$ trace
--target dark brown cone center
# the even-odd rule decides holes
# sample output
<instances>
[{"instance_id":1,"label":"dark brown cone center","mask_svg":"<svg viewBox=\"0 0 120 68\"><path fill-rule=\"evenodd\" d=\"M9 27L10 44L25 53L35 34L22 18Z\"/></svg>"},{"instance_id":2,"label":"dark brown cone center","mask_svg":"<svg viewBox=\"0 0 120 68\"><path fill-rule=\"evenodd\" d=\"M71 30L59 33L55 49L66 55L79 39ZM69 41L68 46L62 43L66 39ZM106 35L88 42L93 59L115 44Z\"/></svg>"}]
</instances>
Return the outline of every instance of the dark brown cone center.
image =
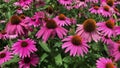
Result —
<instances>
[{"instance_id":1,"label":"dark brown cone center","mask_svg":"<svg viewBox=\"0 0 120 68\"><path fill-rule=\"evenodd\" d=\"M110 6L113 6L114 4L114 0L107 0L107 4Z\"/></svg>"},{"instance_id":2,"label":"dark brown cone center","mask_svg":"<svg viewBox=\"0 0 120 68\"><path fill-rule=\"evenodd\" d=\"M106 68L115 68L113 63L109 62L106 64Z\"/></svg>"},{"instance_id":3,"label":"dark brown cone center","mask_svg":"<svg viewBox=\"0 0 120 68\"><path fill-rule=\"evenodd\" d=\"M107 36L105 36L105 39L109 39L109 37Z\"/></svg>"},{"instance_id":4,"label":"dark brown cone center","mask_svg":"<svg viewBox=\"0 0 120 68\"><path fill-rule=\"evenodd\" d=\"M74 36L73 36L71 41L72 43L73 44L77 46L79 46L82 42L82 38L80 36L76 35Z\"/></svg>"},{"instance_id":5,"label":"dark brown cone center","mask_svg":"<svg viewBox=\"0 0 120 68\"><path fill-rule=\"evenodd\" d=\"M115 24L112 20L108 20L107 22L106 20L106 26L111 29L113 29L115 25Z\"/></svg>"},{"instance_id":6,"label":"dark brown cone center","mask_svg":"<svg viewBox=\"0 0 120 68\"><path fill-rule=\"evenodd\" d=\"M23 47L27 47L28 45L28 43L24 41L21 43L22 48Z\"/></svg>"},{"instance_id":7,"label":"dark brown cone center","mask_svg":"<svg viewBox=\"0 0 120 68\"><path fill-rule=\"evenodd\" d=\"M54 9L50 6L46 8L46 11L51 14L52 14L54 10L52 10Z\"/></svg>"},{"instance_id":8,"label":"dark brown cone center","mask_svg":"<svg viewBox=\"0 0 120 68\"><path fill-rule=\"evenodd\" d=\"M57 17L61 20L65 20L66 18L67 17L63 14L61 14Z\"/></svg>"},{"instance_id":9,"label":"dark brown cone center","mask_svg":"<svg viewBox=\"0 0 120 68\"><path fill-rule=\"evenodd\" d=\"M0 58L4 58L6 55L6 53L1 53L0 56Z\"/></svg>"},{"instance_id":10,"label":"dark brown cone center","mask_svg":"<svg viewBox=\"0 0 120 68\"><path fill-rule=\"evenodd\" d=\"M84 2L86 0L79 0Z\"/></svg>"},{"instance_id":11,"label":"dark brown cone center","mask_svg":"<svg viewBox=\"0 0 120 68\"><path fill-rule=\"evenodd\" d=\"M97 10L99 9L99 6L94 6L94 9Z\"/></svg>"},{"instance_id":12,"label":"dark brown cone center","mask_svg":"<svg viewBox=\"0 0 120 68\"><path fill-rule=\"evenodd\" d=\"M52 19L51 20L47 20L46 27L49 29L55 29L57 27L57 23Z\"/></svg>"},{"instance_id":13,"label":"dark brown cone center","mask_svg":"<svg viewBox=\"0 0 120 68\"><path fill-rule=\"evenodd\" d=\"M118 50L120 53L120 46L119 44Z\"/></svg>"},{"instance_id":14,"label":"dark brown cone center","mask_svg":"<svg viewBox=\"0 0 120 68\"><path fill-rule=\"evenodd\" d=\"M105 11L109 11L110 7L109 9L109 6L105 6L103 7Z\"/></svg>"},{"instance_id":15,"label":"dark brown cone center","mask_svg":"<svg viewBox=\"0 0 120 68\"><path fill-rule=\"evenodd\" d=\"M46 22L48 21L48 18L46 17L42 19Z\"/></svg>"},{"instance_id":16,"label":"dark brown cone center","mask_svg":"<svg viewBox=\"0 0 120 68\"><path fill-rule=\"evenodd\" d=\"M16 25L20 23L21 21L20 17L15 15L13 16L12 16L10 20L11 22L11 24Z\"/></svg>"},{"instance_id":17,"label":"dark brown cone center","mask_svg":"<svg viewBox=\"0 0 120 68\"><path fill-rule=\"evenodd\" d=\"M23 14L22 13L19 17L22 19L25 19L25 15Z\"/></svg>"},{"instance_id":18,"label":"dark brown cone center","mask_svg":"<svg viewBox=\"0 0 120 68\"><path fill-rule=\"evenodd\" d=\"M88 19L84 21L83 26L84 30L87 32L93 32L96 28L96 21L93 19Z\"/></svg>"},{"instance_id":19,"label":"dark brown cone center","mask_svg":"<svg viewBox=\"0 0 120 68\"><path fill-rule=\"evenodd\" d=\"M70 1L68 0L63 0L66 1Z\"/></svg>"},{"instance_id":20,"label":"dark brown cone center","mask_svg":"<svg viewBox=\"0 0 120 68\"><path fill-rule=\"evenodd\" d=\"M24 59L24 63L26 63L26 64L30 62L32 60L30 58L26 57Z\"/></svg>"}]
</instances>

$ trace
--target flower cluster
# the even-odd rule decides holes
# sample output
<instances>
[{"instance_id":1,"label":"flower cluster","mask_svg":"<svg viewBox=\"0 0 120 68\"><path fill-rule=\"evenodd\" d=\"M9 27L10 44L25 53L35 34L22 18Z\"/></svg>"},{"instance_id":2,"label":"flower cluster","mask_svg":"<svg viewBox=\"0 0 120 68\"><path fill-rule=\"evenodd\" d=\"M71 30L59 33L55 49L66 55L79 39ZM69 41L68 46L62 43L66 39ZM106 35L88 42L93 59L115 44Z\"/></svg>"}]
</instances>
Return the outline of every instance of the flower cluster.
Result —
<instances>
[{"instance_id":1,"label":"flower cluster","mask_svg":"<svg viewBox=\"0 0 120 68\"><path fill-rule=\"evenodd\" d=\"M0 23L1 24L5 24L4 28L0 30L0 41L8 41L7 46L4 46L0 52L0 64L1 66L5 63L13 59L16 54L19 58L19 68L31 68L31 65L35 67L42 62L40 62L39 54L41 54L44 52L39 46L39 42L41 41L49 45L52 47L51 45L55 45L54 39L56 41L58 40L62 43L58 49L63 51L65 52L63 57L67 55L66 53L70 53L68 54L73 57L78 57L82 56L82 58L85 57L90 54L94 51L90 45L88 44L93 44L102 43L108 49L106 50L102 49L107 52L107 59L106 56L102 55L96 60L96 68L117 68L117 61L120 61L120 24L119 19L120 15L119 8L120 5L119 1L115 0L59 0L47 2L43 0L18 0L17 2L13 2L4 0L4 2L8 3L10 2L12 3L14 7L17 7L17 9L15 8L15 13L12 14L6 23ZM54 50L54 46L52 52L56 53ZM42 60L42 61L46 58L47 54ZM102 45L95 45L97 46L101 46L102 48ZM11 41L13 42L9 44L10 40ZM52 57L53 53L49 56ZM45 61L48 62L53 61L51 60L49 61ZM52 5L51 3L56 3Z\"/></svg>"}]
</instances>

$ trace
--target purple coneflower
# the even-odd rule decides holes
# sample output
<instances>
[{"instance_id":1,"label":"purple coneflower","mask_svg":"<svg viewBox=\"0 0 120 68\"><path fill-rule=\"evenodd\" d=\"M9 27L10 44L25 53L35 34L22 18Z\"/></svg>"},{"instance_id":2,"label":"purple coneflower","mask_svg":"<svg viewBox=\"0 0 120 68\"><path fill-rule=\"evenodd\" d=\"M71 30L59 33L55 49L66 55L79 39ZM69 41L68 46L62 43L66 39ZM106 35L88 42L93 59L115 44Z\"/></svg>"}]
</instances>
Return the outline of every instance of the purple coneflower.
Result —
<instances>
[{"instance_id":1,"label":"purple coneflower","mask_svg":"<svg viewBox=\"0 0 120 68\"><path fill-rule=\"evenodd\" d=\"M82 39L80 36L76 35L72 36L69 36L61 41L65 42L62 44L62 49L65 49L65 53L68 53L66 52L70 51L70 56L77 56L75 55L81 56L79 55L83 56L85 52L86 55L88 52L88 48L90 48L87 44L86 40Z\"/></svg>"},{"instance_id":2,"label":"purple coneflower","mask_svg":"<svg viewBox=\"0 0 120 68\"><path fill-rule=\"evenodd\" d=\"M107 36L102 36L101 41L105 44L109 45L110 44L113 42L112 39Z\"/></svg>"},{"instance_id":3,"label":"purple coneflower","mask_svg":"<svg viewBox=\"0 0 120 68\"><path fill-rule=\"evenodd\" d=\"M97 23L98 27L98 29L104 36L108 36L109 38L113 36L115 37L116 35L115 28L116 30L115 21L111 19L110 19L105 22L101 22Z\"/></svg>"},{"instance_id":4,"label":"purple coneflower","mask_svg":"<svg viewBox=\"0 0 120 68\"><path fill-rule=\"evenodd\" d=\"M3 48L5 49L1 51L0 52L0 65L12 59L13 55L9 50L9 47L7 46Z\"/></svg>"},{"instance_id":5,"label":"purple coneflower","mask_svg":"<svg viewBox=\"0 0 120 68\"><path fill-rule=\"evenodd\" d=\"M67 26L71 24L70 18L66 17L64 14L60 14L60 15L55 17L54 19L58 25L63 26L67 25L65 26Z\"/></svg>"},{"instance_id":6,"label":"purple coneflower","mask_svg":"<svg viewBox=\"0 0 120 68\"><path fill-rule=\"evenodd\" d=\"M110 17L112 15L110 10L110 6L106 5L105 6L101 6L99 10L100 10L100 14L105 17Z\"/></svg>"},{"instance_id":7,"label":"purple coneflower","mask_svg":"<svg viewBox=\"0 0 120 68\"><path fill-rule=\"evenodd\" d=\"M15 43L12 45L12 49L14 54L18 54L21 58L27 57L30 57L30 54L35 52L36 50L37 52L37 49L35 45L37 43L35 41L29 38L28 38L24 40L20 40L20 39Z\"/></svg>"},{"instance_id":8,"label":"purple coneflower","mask_svg":"<svg viewBox=\"0 0 120 68\"><path fill-rule=\"evenodd\" d=\"M37 12L35 12L35 14L31 19L31 23L34 27L38 27L39 25L43 25L43 20L45 17L45 13L41 11Z\"/></svg>"},{"instance_id":9,"label":"purple coneflower","mask_svg":"<svg viewBox=\"0 0 120 68\"><path fill-rule=\"evenodd\" d=\"M33 0L20 0L17 2L15 2L15 5L18 6L25 7L23 6L30 5L31 4Z\"/></svg>"},{"instance_id":10,"label":"purple coneflower","mask_svg":"<svg viewBox=\"0 0 120 68\"><path fill-rule=\"evenodd\" d=\"M96 5L93 6L93 7L89 9L90 12L96 14L100 14L100 9L99 11L100 7Z\"/></svg>"},{"instance_id":11,"label":"purple coneflower","mask_svg":"<svg viewBox=\"0 0 120 68\"><path fill-rule=\"evenodd\" d=\"M93 39L95 42L99 42L97 41L100 40L100 34L98 30L96 25L96 21L93 19L88 19L84 21L83 24L78 24L77 27L78 25L76 32L77 34L81 36L81 37L89 42L91 42Z\"/></svg>"},{"instance_id":12,"label":"purple coneflower","mask_svg":"<svg viewBox=\"0 0 120 68\"><path fill-rule=\"evenodd\" d=\"M102 57L98 59L96 64L96 68L117 68L114 64L114 63L111 59Z\"/></svg>"},{"instance_id":13,"label":"purple coneflower","mask_svg":"<svg viewBox=\"0 0 120 68\"><path fill-rule=\"evenodd\" d=\"M107 5L111 7L113 7L115 5L115 1L113 0L101 0L101 4L102 6Z\"/></svg>"},{"instance_id":14,"label":"purple coneflower","mask_svg":"<svg viewBox=\"0 0 120 68\"><path fill-rule=\"evenodd\" d=\"M31 54L31 56L30 57L26 57L22 58L19 62L19 68L32 68L30 67L31 65L35 67L35 65L36 67L39 62L39 57L35 54Z\"/></svg>"},{"instance_id":15,"label":"purple coneflower","mask_svg":"<svg viewBox=\"0 0 120 68\"><path fill-rule=\"evenodd\" d=\"M62 36L66 36L68 31L64 28L58 25L57 24L53 19L49 19L51 20L47 20L47 21L41 28L37 33L36 35L38 39L39 38L42 37L43 41L46 42L50 36L55 36L57 33L57 36L61 39L64 37Z\"/></svg>"},{"instance_id":16,"label":"purple coneflower","mask_svg":"<svg viewBox=\"0 0 120 68\"><path fill-rule=\"evenodd\" d=\"M11 35L15 34L20 35L24 35L28 30L27 31L28 26L24 23L23 23L22 19L18 16L17 15L13 15L10 20L7 24L5 29L7 33Z\"/></svg>"}]
</instances>

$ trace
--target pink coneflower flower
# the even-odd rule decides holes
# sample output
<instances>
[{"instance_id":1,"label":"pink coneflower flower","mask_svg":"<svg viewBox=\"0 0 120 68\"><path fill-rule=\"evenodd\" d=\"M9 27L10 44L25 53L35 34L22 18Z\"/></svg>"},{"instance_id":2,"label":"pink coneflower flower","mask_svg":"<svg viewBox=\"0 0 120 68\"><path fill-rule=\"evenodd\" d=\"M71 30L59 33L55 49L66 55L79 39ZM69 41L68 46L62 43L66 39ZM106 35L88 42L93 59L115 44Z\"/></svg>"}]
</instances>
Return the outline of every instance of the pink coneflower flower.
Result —
<instances>
[{"instance_id":1,"label":"pink coneflower flower","mask_svg":"<svg viewBox=\"0 0 120 68\"><path fill-rule=\"evenodd\" d=\"M32 68L30 67L31 65L35 67L35 65L36 67L39 62L39 58L36 54L32 54L30 57L26 57L22 58L19 62L19 68Z\"/></svg>"},{"instance_id":2,"label":"pink coneflower flower","mask_svg":"<svg viewBox=\"0 0 120 68\"><path fill-rule=\"evenodd\" d=\"M37 33L36 35L38 39L39 38L42 37L43 41L46 42L50 36L55 36L57 33L57 35L60 39L64 38L62 37L67 35L67 30L64 28L58 25L57 24L53 19L51 19L47 21L41 28Z\"/></svg>"},{"instance_id":3,"label":"pink coneflower flower","mask_svg":"<svg viewBox=\"0 0 120 68\"><path fill-rule=\"evenodd\" d=\"M108 45L112 43L113 42L112 39L106 36L103 36L101 39L101 40L103 43Z\"/></svg>"},{"instance_id":4,"label":"pink coneflower flower","mask_svg":"<svg viewBox=\"0 0 120 68\"><path fill-rule=\"evenodd\" d=\"M113 36L115 37L116 35L115 28L116 30L115 21L111 19L110 19L105 22L101 22L97 23L98 27L98 30L102 32L101 33L105 36L108 36L109 38Z\"/></svg>"},{"instance_id":5,"label":"pink coneflower flower","mask_svg":"<svg viewBox=\"0 0 120 68\"><path fill-rule=\"evenodd\" d=\"M95 42L99 42L97 41L100 40L100 33L99 33L97 28L96 25L96 21L93 19L88 19L84 21L83 24L79 24L77 25L78 27L76 31L77 34L81 36L81 37L89 42L91 42L93 39Z\"/></svg>"},{"instance_id":6,"label":"pink coneflower flower","mask_svg":"<svg viewBox=\"0 0 120 68\"><path fill-rule=\"evenodd\" d=\"M20 35L24 35L26 31L27 32L28 31L27 28L28 28L27 25L28 24L23 23L22 19L18 16L17 15L13 15L10 20L7 24L5 29L7 33L11 35L15 34Z\"/></svg>"},{"instance_id":7,"label":"pink coneflower flower","mask_svg":"<svg viewBox=\"0 0 120 68\"><path fill-rule=\"evenodd\" d=\"M21 21L27 25L27 29L30 31L34 31L33 30L31 26L34 24L31 22L31 18L27 16L23 15L25 14L20 14L19 17L23 20ZM25 34L27 35L27 30Z\"/></svg>"},{"instance_id":8,"label":"pink coneflower flower","mask_svg":"<svg viewBox=\"0 0 120 68\"><path fill-rule=\"evenodd\" d=\"M18 55L22 58L26 57L30 57L30 53L33 53L38 50L37 49L35 46L36 42L33 40L29 38L28 38L24 40L20 40L20 39L15 43L13 44L12 49L14 54L20 54Z\"/></svg>"},{"instance_id":9,"label":"pink coneflower flower","mask_svg":"<svg viewBox=\"0 0 120 68\"><path fill-rule=\"evenodd\" d=\"M100 7L96 5L89 9L90 12L96 14L100 14L100 9L99 11Z\"/></svg>"},{"instance_id":10,"label":"pink coneflower flower","mask_svg":"<svg viewBox=\"0 0 120 68\"><path fill-rule=\"evenodd\" d=\"M36 27L43 24L43 20L45 17L45 13L41 11L37 12L35 12L35 14L31 19L31 24L35 27Z\"/></svg>"},{"instance_id":11,"label":"pink coneflower flower","mask_svg":"<svg viewBox=\"0 0 120 68\"><path fill-rule=\"evenodd\" d=\"M114 0L106 0L106 4L112 7L112 6L116 5L115 4Z\"/></svg>"},{"instance_id":12,"label":"pink coneflower flower","mask_svg":"<svg viewBox=\"0 0 120 68\"><path fill-rule=\"evenodd\" d=\"M19 17L23 20L21 21L29 26L32 24L29 22L31 22L31 18L27 16L26 16L23 14L19 14Z\"/></svg>"},{"instance_id":13,"label":"pink coneflower flower","mask_svg":"<svg viewBox=\"0 0 120 68\"><path fill-rule=\"evenodd\" d=\"M110 9L110 7L106 5L104 6L100 6L102 7L98 10L100 10L100 14L105 17L110 17L112 15Z\"/></svg>"},{"instance_id":14,"label":"pink coneflower flower","mask_svg":"<svg viewBox=\"0 0 120 68\"><path fill-rule=\"evenodd\" d=\"M20 6L30 5L31 4L33 0L20 0L17 2L21 5Z\"/></svg>"},{"instance_id":15,"label":"pink coneflower flower","mask_svg":"<svg viewBox=\"0 0 120 68\"><path fill-rule=\"evenodd\" d=\"M115 5L115 1L113 0L101 0L101 4L102 6L107 5L111 7L113 7Z\"/></svg>"},{"instance_id":16,"label":"pink coneflower flower","mask_svg":"<svg viewBox=\"0 0 120 68\"><path fill-rule=\"evenodd\" d=\"M0 65L12 59L13 55L12 54L9 50L8 46L4 47L4 50L0 52Z\"/></svg>"},{"instance_id":17,"label":"pink coneflower flower","mask_svg":"<svg viewBox=\"0 0 120 68\"><path fill-rule=\"evenodd\" d=\"M111 59L102 57L98 59L96 64L96 68L117 68L114 64L114 63Z\"/></svg>"},{"instance_id":18,"label":"pink coneflower flower","mask_svg":"<svg viewBox=\"0 0 120 68\"><path fill-rule=\"evenodd\" d=\"M72 0L58 0L59 3L63 5L67 5L72 3Z\"/></svg>"},{"instance_id":19,"label":"pink coneflower flower","mask_svg":"<svg viewBox=\"0 0 120 68\"><path fill-rule=\"evenodd\" d=\"M114 45L113 56L115 57L115 61L116 61L120 60L120 41L116 42Z\"/></svg>"},{"instance_id":20,"label":"pink coneflower flower","mask_svg":"<svg viewBox=\"0 0 120 68\"><path fill-rule=\"evenodd\" d=\"M86 2L88 1L84 0L74 0L75 4L73 7L77 9L80 8L87 7L87 3Z\"/></svg>"},{"instance_id":21,"label":"pink coneflower flower","mask_svg":"<svg viewBox=\"0 0 120 68\"><path fill-rule=\"evenodd\" d=\"M85 52L86 55L88 53L88 49L89 47L84 39L83 40L80 36L76 35L73 35L75 36L69 36L61 41L65 42L62 44L62 49L65 49L66 48L65 52L66 54L69 50L70 52L70 56L77 56L75 55L81 56L79 55L83 56Z\"/></svg>"},{"instance_id":22,"label":"pink coneflower flower","mask_svg":"<svg viewBox=\"0 0 120 68\"><path fill-rule=\"evenodd\" d=\"M14 6L17 6L22 7L23 10L28 10L30 6L30 4L34 1L32 0L19 0L19 1L14 3Z\"/></svg>"},{"instance_id":23,"label":"pink coneflower flower","mask_svg":"<svg viewBox=\"0 0 120 68\"><path fill-rule=\"evenodd\" d=\"M52 18L56 21L57 24L61 26L65 26L66 25L67 26L71 24L70 18L67 17L63 14L59 14L61 15L54 17L56 18Z\"/></svg>"},{"instance_id":24,"label":"pink coneflower flower","mask_svg":"<svg viewBox=\"0 0 120 68\"><path fill-rule=\"evenodd\" d=\"M120 14L117 8L116 9L115 0L105 0L107 1L103 1L101 5L102 6L107 6L105 5L109 6L109 10L112 14L116 14L119 15Z\"/></svg>"}]
</instances>

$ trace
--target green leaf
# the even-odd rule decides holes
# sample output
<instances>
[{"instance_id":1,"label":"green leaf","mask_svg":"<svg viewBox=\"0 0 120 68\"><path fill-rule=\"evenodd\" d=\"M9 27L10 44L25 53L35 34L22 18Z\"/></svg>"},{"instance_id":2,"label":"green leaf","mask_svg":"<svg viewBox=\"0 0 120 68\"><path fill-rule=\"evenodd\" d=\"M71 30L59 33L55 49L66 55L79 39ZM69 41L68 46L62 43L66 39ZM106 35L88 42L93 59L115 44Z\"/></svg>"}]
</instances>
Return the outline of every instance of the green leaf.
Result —
<instances>
[{"instance_id":1,"label":"green leaf","mask_svg":"<svg viewBox=\"0 0 120 68\"><path fill-rule=\"evenodd\" d=\"M11 16L11 13L10 10L7 14L8 20Z\"/></svg>"},{"instance_id":2,"label":"green leaf","mask_svg":"<svg viewBox=\"0 0 120 68\"><path fill-rule=\"evenodd\" d=\"M40 46L45 50L43 51L50 52L51 52L50 48L48 47L47 43L46 43L39 41Z\"/></svg>"},{"instance_id":3,"label":"green leaf","mask_svg":"<svg viewBox=\"0 0 120 68\"><path fill-rule=\"evenodd\" d=\"M67 56L63 58L63 62L67 63L71 63L72 61L72 60L70 56Z\"/></svg>"},{"instance_id":4,"label":"green leaf","mask_svg":"<svg viewBox=\"0 0 120 68\"><path fill-rule=\"evenodd\" d=\"M50 0L46 0L46 3L50 2Z\"/></svg>"},{"instance_id":5,"label":"green leaf","mask_svg":"<svg viewBox=\"0 0 120 68\"><path fill-rule=\"evenodd\" d=\"M48 56L45 52L41 57L40 61L42 61L40 62L44 61L44 59L48 57Z\"/></svg>"},{"instance_id":6,"label":"green leaf","mask_svg":"<svg viewBox=\"0 0 120 68\"><path fill-rule=\"evenodd\" d=\"M48 67L46 68L56 68L52 66L53 65L48 65Z\"/></svg>"},{"instance_id":7,"label":"green leaf","mask_svg":"<svg viewBox=\"0 0 120 68\"><path fill-rule=\"evenodd\" d=\"M104 45L104 50L105 50L107 54L109 54L108 50L107 45Z\"/></svg>"},{"instance_id":8,"label":"green leaf","mask_svg":"<svg viewBox=\"0 0 120 68\"><path fill-rule=\"evenodd\" d=\"M64 64L64 68L68 68L68 65L66 64Z\"/></svg>"},{"instance_id":9,"label":"green leaf","mask_svg":"<svg viewBox=\"0 0 120 68\"><path fill-rule=\"evenodd\" d=\"M55 58L55 63L58 65L62 65L62 59L61 54L58 54Z\"/></svg>"},{"instance_id":10,"label":"green leaf","mask_svg":"<svg viewBox=\"0 0 120 68\"><path fill-rule=\"evenodd\" d=\"M63 42L59 42L55 43L54 47L61 47L62 43Z\"/></svg>"}]
</instances>

